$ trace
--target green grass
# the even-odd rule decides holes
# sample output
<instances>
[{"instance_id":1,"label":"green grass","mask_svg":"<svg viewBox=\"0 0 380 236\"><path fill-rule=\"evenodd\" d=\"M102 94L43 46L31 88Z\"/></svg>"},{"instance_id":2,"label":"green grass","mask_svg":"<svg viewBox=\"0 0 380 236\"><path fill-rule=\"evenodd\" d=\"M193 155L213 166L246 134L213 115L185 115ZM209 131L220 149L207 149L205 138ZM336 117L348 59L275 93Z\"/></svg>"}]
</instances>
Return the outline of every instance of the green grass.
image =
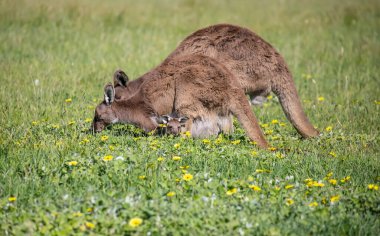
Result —
<instances>
[{"instance_id":1,"label":"green grass","mask_svg":"<svg viewBox=\"0 0 380 236\"><path fill-rule=\"evenodd\" d=\"M380 185L379 135L380 99L379 93L380 31L380 5L378 1L316 1L168 1L4 1L0 2L0 182L0 235L46 234L51 235L88 234L221 235L378 235L380 231L380 190L369 190L368 184ZM110 81L114 70L122 67L132 79L141 75L162 61L184 37L197 29L220 22L234 23L252 29L276 47L285 58L291 69L307 115L323 134L319 139L302 140L285 118L275 97L254 111L264 127L267 139L279 150L273 152L260 150L250 143L239 127L233 135L216 137L205 140L182 138L146 136L134 127L120 125L94 136L86 132L90 125L86 119L92 118L95 105L102 100L103 85ZM142 224L134 228L128 224L133 217L142 218ZM183 178L185 170L194 177L187 182ZM321 182L323 186L313 186L309 179ZM285 126L271 123L275 119L284 122ZM113 155L111 162L102 160L107 155ZM182 160L174 161L172 156L180 156ZM175 192L174 196L168 197L167 192ZM70 161L76 161L78 165L70 165ZM252 190L255 185L260 191ZM102 135L109 138L102 141Z\"/></svg>"}]
</instances>

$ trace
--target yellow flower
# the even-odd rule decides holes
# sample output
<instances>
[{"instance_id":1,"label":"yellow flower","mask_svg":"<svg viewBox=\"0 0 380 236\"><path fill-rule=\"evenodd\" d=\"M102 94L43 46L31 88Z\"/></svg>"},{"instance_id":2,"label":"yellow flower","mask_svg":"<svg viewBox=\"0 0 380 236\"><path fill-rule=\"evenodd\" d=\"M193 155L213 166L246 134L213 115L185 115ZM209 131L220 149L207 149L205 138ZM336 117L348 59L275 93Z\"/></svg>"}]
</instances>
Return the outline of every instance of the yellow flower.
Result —
<instances>
[{"instance_id":1,"label":"yellow flower","mask_svg":"<svg viewBox=\"0 0 380 236\"><path fill-rule=\"evenodd\" d=\"M111 145L108 146L109 150L113 151L114 149L115 151L115 146Z\"/></svg>"},{"instance_id":2,"label":"yellow flower","mask_svg":"<svg viewBox=\"0 0 380 236\"><path fill-rule=\"evenodd\" d=\"M230 142L232 143L230 144L237 145L242 141L240 140L235 140Z\"/></svg>"},{"instance_id":3,"label":"yellow flower","mask_svg":"<svg viewBox=\"0 0 380 236\"><path fill-rule=\"evenodd\" d=\"M191 166L187 165L185 166L180 166L179 168L183 170L185 170L189 168Z\"/></svg>"},{"instance_id":4,"label":"yellow flower","mask_svg":"<svg viewBox=\"0 0 380 236\"><path fill-rule=\"evenodd\" d=\"M94 208L90 207L85 210L89 213L92 213L94 210Z\"/></svg>"},{"instance_id":5,"label":"yellow flower","mask_svg":"<svg viewBox=\"0 0 380 236\"><path fill-rule=\"evenodd\" d=\"M106 161L110 161L114 158L113 157L112 155L107 155L103 157L103 160Z\"/></svg>"},{"instance_id":6,"label":"yellow flower","mask_svg":"<svg viewBox=\"0 0 380 236\"><path fill-rule=\"evenodd\" d=\"M73 121L70 121L69 120L68 125L73 125L77 122Z\"/></svg>"},{"instance_id":7,"label":"yellow flower","mask_svg":"<svg viewBox=\"0 0 380 236\"><path fill-rule=\"evenodd\" d=\"M342 183L348 182L349 181L351 177L349 176L347 176L340 180Z\"/></svg>"},{"instance_id":8,"label":"yellow flower","mask_svg":"<svg viewBox=\"0 0 380 236\"><path fill-rule=\"evenodd\" d=\"M183 134L187 137L191 137L191 132L189 131L187 131Z\"/></svg>"},{"instance_id":9,"label":"yellow flower","mask_svg":"<svg viewBox=\"0 0 380 236\"><path fill-rule=\"evenodd\" d=\"M278 149L274 147L269 147L268 150L271 151L276 151Z\"/></svg>"},{"instance_id":10,"label":"yellow flower","mask_svg":"<svg viewBox=\"0 0 380 236\"><path fill-rule=\"evenodd\" d=\"M331 129L334 127L331 126L329 126L325 128L325 131L329 132L333 130Z\"/></svg>"},{"instance_id":11,"label":"yellow flower","mask_svg":"<svg viewBox=\"0 0 380 236\"><path fill-rule=\"evenodd\" d=\"M237 193L237 188L231 188L233 189L229 189L226 193L228 196L229 194L229 196L234 194Z\"/></svg>"},{"instance_id":12,"label":"yellow flower","mask_svg":"<svg viewBox=\"0 0 380 236\"><path fill-rule=\"evenodd\" d=\"M211 141L208 139L204 139L201 141L205 144L210 144Z\"/></svg>"},{"instance_id":13,"label":"yellow flower","mask_svg":"<svg viewBox=\"0 0 380 236\"><path fill-rule=\"evenodd\" d=\"M268 96L267 97L268 101L269 100L273 99L273 97L274 96L270 95Z\"/></svg>"},{"instance_id":14,"label":"yellow flower","mask_svg":"<svg viewBox=\"0 0 380 236\"><path fill-rule=\"evenodd\" d=\"M33 121L32 124L34 126L38 125L40 123L37 121Z\"/></svg>"},{"instance_id":15,"label":"yellow flower","mask_svg":"<svg viewBox=\"0 0 380 236\"><path fill-rule=\"evenodd\" d=\"M308 183L314 181L310 178L308 178L303 181L306 183Z\"/></svg>"},{"instance_id":16,"label":"yellow flower","mask_svg":"<svg viewBox=\"0 0 380 236\"><path fill-rule=\"evenodd\" d=\"M329 179L333 174L333 172L329 172L326 176L326 179Z\"/></svg>"},{"instance_id":17,"label":"yellow flower","mask_svg":"<svg viewBox=\"0 0 380 236\"><path fill-rule=\"evenodd\" d=\"M379 101L377 100L375 100L374 102L376 105L380 105L380 99Z\"/></svg>"},{"instance_id":18,"label":"yellow flower","mask_svg":"<svg viewBox=\"0 0 380 236\"><path fill-rule=\"evenodd\" d=\"M85 122L88 123L92 122L92 119L91 118L87 118L86 117Z\"/></svg>"},{"instance_id":19,"label":"yellow flower","mask_svg":"<svg viewBox=\"0 0 380 236\"><path fill-rule=\"evenodd\" d=\"M193 179L193 175L192 175L188 173L186 174L184 174L182 178L183 180L187 181L191 181Z\"/></svg>"},{"instance_id":20,"label":"yellow flower","mask_svg":"<svg viewBox=\"0 0 380 236\"><path fill-rule=\"evenodd\" d=\"M101 141L106 141L110 138L106 135L102 135L104 136L101 136Z\"/></svg>"},{"instance_id":21,"label":"yellow flower","mask_svg":"<svg viewBox=\"0 0 380 236\"><path fill-rule=\"evenodd\" d=\"M53 124L51 127L55 129L59 129L60 127L61 126L57 124Z\"/></svg>"},{"instance_id":22,"label":"yellow flower","mask_svg":"<svg viewBox=\"0 0 380 236\"><path fill-rule=\"evenodd\" d=\"M284 126L286 126L286 123L282 122L278 124L283 127Z\"/></svg>"},{"instance_id":23,"label":"yellow flower","mask_svg":"<svg viewBox=\"0 0 380 236\"><path fill-rule=\"evenodd\" d=\"M318 203L314 201L315 202L311 202L309 205L309 207L317 207L318 205Z\"/></svg>"},{"instance_id":24,"label":"yellow flower","mask_svg":"<svg viewBox=\"0 0 380 236\"><path fill-rule=\"evenodd\" d=\"M274 188L276 191L280 191L281 188L279 186L275 186Z\"/></svg>"},{"instance_id":25,"label":"yellow flower","mask_svg":"<svg viewBox=\"0 0 380 236\"><path fill-rule=\"evenodd\" d=\"M73 101L71 100L73 99L69 98L64 101L67 103L71 103Z\"/></svg>"},{"instance_id":26,"label":"yellow flower","mask_svg":"<svg viewBox=\"0 0 380 236\"><path fill-rule=\"evenodd\" d=\"M79 163L76 161L71 161L67 163L69 166L75 166Z\"/></svg>"},{"instance_id":27,"label":"yellow flower","mask_svg":"<svg viewBox=\"0 0 380 236\"><path fill-rule=\"evenodd\" d=\"M250 144L255 145L257 145L257 142L255 141L251 141Z\"/></svg>"},{"instance_id":28,"label":"yellow flower","mask_svg":"<svg viewBox=\"0 0 380 236\"><path fill-rule=\"evenodd\" d=\"M160 157L158 158L157 159L158 162L162 162L166 159L164 157Z\"/></svg>"},{"instance_id":29,"label":"yellow flower","mask_svg":"<svg viewBox=\"0 0 380 236\"><path fill-rule=\"evenodd\" d=\"M279 121L276 119L274 119L270 122L273 124L279 124Z\"/></svg>"},{"instance_id":30,"label":"yellow flower","mask_svg":"<svg viewBox=\"0 0 380 236\"><path fill-rule=\"evenodd\" d=\"M174 148L178 149L180 146L179 142L178 144L177 142L175 145L174 143Z\"/></svg>"},{"instance_id":31,"label":"yellow flower","mask_svg":"<svg viewBox=\"0 0 380 236\"><path fill-rule=\"evenodd\" d=\"M181 160L181 157L177 156L173 156L172 159L172 160L177 161Z\"/></svg>"},{"instance_id":32,"label":"yellow flower","mask_svg":"<svg viewBox=\"0 0 380 236\"><path fill-rule=\"evenodd\" d=\"M139 177L140 180L145 180L146 178L146 176L144 175L142 175L140 176Z\"/></svg>"},{"instance_id":33,"label":"yellow flower","mask_svg":"<svg viewBox=\"0 0 380 236\"><path fill-rule=\"evenodd\" d=\"M335 152L331 151L330 153L329 151L329 155L333 157L336 157L337 156Z\"/></svg>"},{"instance_id":34,"label":"yellow flower","mask_svg":"<svg viewBox=\"0 0 380 236\"><path fill-rule=\"evenodd\" d=\"M294 200L290 198L288 198L284 201L287 202L285 204L289 206L293 204L294 204Z\"/></svg>"},{"instance_id":35,"label":"yellow flower","mask_svg":"<svg viewBox=\"0 0 380 236\"><path fill-rule=\"evenodd\" d=\"M138 217L135 217L130 219L128 224L129 224L130 227L135 228L140 226L143 222L143 220L142 219Z\"/></svg>"},{"instance_id":36,"label":"yellow flower","mask_svg":"<svg viewBox=\"0 0 380 236\"><path fill-rule=\"evenodd\" d=\"M75 217L79 217L83 216L83 213L79 212L74 212L73 215Z\"/></svg>"},{"instance_id":37,"label":"yellow flower","mask_svg":"<svg viewBox=\"0 0 380 236\"><path fill-rule=\"evenodd\" d=\"M86 222L85 224L86 228L90 229L94 229L95 228L95 224L94 224L90 222Z\"/></svg>"},{"instance_id":38,"label":"yellow flower","mask_svg":"<svg viewBox=\"0 0 380 236\"><path fill-rule=\"evenodd\" d=\"M369 190L373 190L377 191L379 188L379 186L375 184L369 184L368 187Z\"/></svg>"},{"instance_id":39,"label":"yellow flower","mask_svg":"<svg viewBox=\"0 0 380 236\"><path fill-rule=\"evenodd\" d=\"M263 128L265 128L269 127L269 124L265 123L263 123L259 125Z\"/></svg>"},{"instance_id":40,"label":"yellow flower","mask_svg":"<svg viewBox=\"0 0 380 236\"><path fill-rule=\"evenodd\" d=\"M264 133L267 135L269 135L273 134L274 131L270 129L268 131L267 129Z\"/></svg>"},{"instance_id":41,"label":"yellow flower","mask_svg":"<svg viewBox=\"0 0 380 236\"><path fill-rule=\"evenodd\" d=\"M14 202L18 199L14 196L12 196L8 198L8 201L10 202Z\"/></svg>"},{"instance_id":42,"label":"yellow flower","mask_svg":"<svg viewBox=\"0 0 380 236\"><path fill-rule=\"evenodd\" d=\"M253 156L258 156L258 152L256 151L252 151L251 154Z\"/></svg>"},{"instance_id":43,"label":"yellow flower","mask_svg":"<svg viewBox=\"0 0 380 236\"><path fill-rule=\"evenodd\" d=\"M280 159L284 158L286 156L284 154L280 153L276 153L276 155L275 156Z\"/></svg>"},{"instance_id":44,"label":"yellow flower","mask_svg":"<svg viewBox=\"0 0 380 236\"><path fill-rule=\"evenodd\" d=\"M322 96L319 96L317 100L320 102L322 102L326 99Z\"/></svg>"},{"instance_id":45,"label":"yellow flower","mask_svg":"<svg viewBox=\"0 0 380 236\"><path fill-rule=\"evenodd\" d=\"M255 191L257 192L261 191L261 188L259 186L255 185L249 185L249 189L250 188Z\"/></svg>"},{"instance_id":46,"label":"yellow flower","mask_svg":"<svg viewBox=\"0 0 380 236\"><path fill-rule=\"evenodd\" d=\"M337 180L335 179L330 179L328 180L330 184L335 185L337 184Z\"/></svg>"},{"instance_id":47,"label":"yellow flower","mask_svg":"<svg viewBox=\"0 0 380 236\"><path fill-rule=\"evenodd\" d=\"M314 187L323 187L326 186L322 183L320 182L316 182L316 180L313 184Z\"/></svg>"},{"instance_id":48,"label":"yellow flower","mask_svg":"<svg viewBox=\"0 0 380 236\"><path fill-rule=\"evenodd\" d=\"M285 188L286 189L293 189L294 187L294 185L288 184L290 185L286 185Z\"/></svg>"},{"instance_id":49,"label":"yellow flower","mask_svg":"<svg viewBox=\"0 0 380 236\"><path fill-rule=\"evenodd\" d=\"M335 202L339 201L340 197L339 195L335 195L335 196L330 197L330 201L331 203L335 203Z\"/></svg>"},{"instance_id":50,"label":"yellow flower","mask_svg":"<svg viewBox=\"0 0 380 236\"><path fill-rule=\"evenodd\" d=\"M256 169L256 173L270 173L270 171L269 170L261 169Z\"/></svg>"},{"instance_id":51,"label":"yellow flower","mask_svg":"<svg viewBox=\"0 0 380 236\"><path fill-rule=\"evenodd\" d=\"M176 193L172 191L169 192L165 195L168 197L172 197L176 195Z\"/></svg>"},{"instance_id":52,"label":"yellow flower","mask_svg":"<svg viewBox=\"0 0 380 236\"><path fill-rule=\"evenodd\" d=\"M85 144L89 142L89 139L85 138L80 142L78 143L81 144Z\"/></svg>"}]
</instances>

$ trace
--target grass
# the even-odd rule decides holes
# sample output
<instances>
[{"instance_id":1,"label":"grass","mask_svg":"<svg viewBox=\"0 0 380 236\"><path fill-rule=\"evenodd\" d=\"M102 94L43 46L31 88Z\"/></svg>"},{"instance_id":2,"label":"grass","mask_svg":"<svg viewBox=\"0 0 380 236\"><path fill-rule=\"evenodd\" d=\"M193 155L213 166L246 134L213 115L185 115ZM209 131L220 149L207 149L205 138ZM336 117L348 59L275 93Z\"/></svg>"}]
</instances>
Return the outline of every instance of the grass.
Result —
<instances>
[{"instance_id":1,"label":"grass","mask_svg":"<svg viewBox=\"0 0 380 236\"><path fill-rule=\"evenodd\" d=\"M50 235L89 234L221 235L254 235L378 235L380 231L380 190L379 132L380 102L379 92L380 30L380 4L376 1L201 1L36 1L4 1L0 2L0 158L0 235L46 234ZM110 81L114 69L123 68L132 79L138 77L162 61L184 37L197 29L222 21L245 26L255 31L278 49L289 64L308 117L323 133L319 139L302 140L285 118L275 98L270 99L263 107L254 109L268 140L277 149L271 152L259 150L249 142L240 127L233 135L214 137L205 140L184 138L146 136L134 127L118 125L98 135L87 134L95 105L101 101L104 84Z\"/></svg>"}]
</instances>

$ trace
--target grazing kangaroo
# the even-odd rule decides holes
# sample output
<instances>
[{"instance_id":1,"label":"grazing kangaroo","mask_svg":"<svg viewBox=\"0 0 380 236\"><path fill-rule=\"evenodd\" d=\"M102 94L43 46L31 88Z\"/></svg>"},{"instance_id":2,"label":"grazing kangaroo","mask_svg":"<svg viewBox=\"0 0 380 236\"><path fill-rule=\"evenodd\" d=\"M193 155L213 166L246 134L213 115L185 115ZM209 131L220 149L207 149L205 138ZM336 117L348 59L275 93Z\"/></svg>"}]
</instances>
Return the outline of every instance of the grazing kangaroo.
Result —
<instances>
[{"instance_id":1,"label":"grazing kangaroo","mask_svg":"<svg viewBox=\"0 0 380 236\"><path fill-rule=\"evenodd\" d=\"M237 26L225 24L213 25L195 32L183 40L177 48L159 65L139 78L133 81L129 81L127 76L119 71L115 72L114 81L117 99L125 99L133 95L144 80L158 76L162 67L179 57L186 55L204 55L213 58L224 65L235 77L238 81L240 85L251 98L253 104L262 103L267 95L272 92L277 96L287 118L301 135L305 138L317 136L319 133L309 121L305 114L301 105L291 73L283 58L272 46L259 36L248 29Z\"/></svg>"},{"instance_id":2,"label":"grazing kangaroo","mask_svg":"<svg viewBox=\"0 0 380 236\"><path fill-rule=\"evenodd\" d=\"M143 81L134 95L126 99L115 99L115 89L111 84L105 85L104 97L104 101L96 107L93 125L93 129L98 132L102 130L108 125L119 122L122 123L131 123L143 129L147 132L151 131L157 128L158 124L156 118L163 114L168 114L174 111L189 118L186 124L186 131L192 131L193 121L210 121L210 127L209 134L215 134L215 127L219 127L219 122L230 118L231 115L235 115L251 140L256 141L259 146L263 148L268 147L267 143L243 91L234 76L221 64L212 58L200 55L191 55L173 60L164 67L161 67L155 76Z\"/></svg>"}]
</instances>

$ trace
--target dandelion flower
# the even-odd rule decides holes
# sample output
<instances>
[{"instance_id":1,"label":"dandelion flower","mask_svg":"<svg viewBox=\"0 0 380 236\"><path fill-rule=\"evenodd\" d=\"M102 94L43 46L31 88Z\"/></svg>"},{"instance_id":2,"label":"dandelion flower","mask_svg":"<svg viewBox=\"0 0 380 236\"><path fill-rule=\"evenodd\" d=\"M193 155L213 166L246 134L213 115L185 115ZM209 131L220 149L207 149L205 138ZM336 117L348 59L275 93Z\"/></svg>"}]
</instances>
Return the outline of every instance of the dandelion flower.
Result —
<instances>
[{"instance_id":1,"label":"dandelion flower","mask_svg":"<svg viewBox=\"0 0 380 236\"><path fill-rule=\"evenodd\" d=\"M78 211L79 212L74 212L72 215L75 217L79 217L83 216L83 213L82 213Z\"/></svg>"},{"instance_id":2,"label":"dandelion flower","mask_svg":"<svg viewBox=\"0 0 380 236\"><path fill-rule=\"evenodd\" d=\"M191 132L189 131L187 131L183 134L187 137L191 137Z\"/></svg>"},{"instance_id":3,"label":"dandelion flower","mask_svg":"<svg viewBox=\"0 0 380 236\"><path fill-rule=\"evenodd\" d=\"M193 179L193 175L192 175L188 173L186 174L184 174L182 178L183 180L187 181L191 181Z\"/></svg>"},{"instance_id":4,"label":"dandelion flower","mask_svg":"<svg viewBox=\"0 0 380 236\"><path fill-rule=\"evenodd\" d=\"M379 186L375 184L369 184L368 187L369 190L373 190L377 191L379 188Z\"/></svg>"},{"instance_id":5,"label":"dandelion flower","mask_svg":"<svg viewBox=\"0 0 380 236\"><path fill-rule=\"evenodd\" d=\"M128 225L133 228L139 227L143 222L143 220L142 219L138 217L133 217L135 218L131 218L129 221Z\"/></svg>"},{"instance_id":6,"label":"dandelion flower","mask_svg":"<svg viewBox=\"0 0 380 236\"><path fill-rule=\"evenodd\" d=\"M328 180L330 184L335 185L337 184L337 180L335 179L330 179Z\"/></svg>"},{"instance_id":7,"label":"dandelion flower","mask_svg":"<svg viewBox=\"0 0 380 236\"><path fill-rule=\"evenodd\" d=\"M320 96L316 99L320 102L322 102L326 99L322 96Z\"/></svg>"},{"instance_id":8,"label":"dandelion flower","mask_svg":"<svg viewBox=\"0 0 380 236\"><path fill-rule=\"evenodd\" d=\"M64 101L67 103L71 103L72 101L72 99L70 98L68 98Z\"/></svg>"},{"instance_id":9,"label":"dandelion flower","mask_svg":"<svg viewBox=\"0 0 380 236\"><path fill-rule=\"evenodd\" d=\"M12 196L8 198L8 201L10 202L14 202L18 199L14 196Z\"/></svg>"},{"instance_id":10,"label":"dandelion flower","mask_svg":"<svg viewBox=\"0 0 380 236\"><path fill-rule=\"evenodd\" d=\"M181 145L179 144L181 143L176 143L175 145L174 143L174 148L178 149Z\"/></svg>"},{"instance_id":11,"label":"dandelion flower","mask_svg":"<svg viewBox=\"0 0 380 236\"><path fill-rule=\"evenodd\" d=\"M286 156L284 154L280 153L276 153L276 155L275 156L280 159L282 159Z\"/></svg>"},{"instance_id":12,"label":"dandelion flower","mask_svg":"<svg viewBox=\"0 0 380 236\"><path fill-rule=\"evenodd\" d=\"M230 144L237 145L242 141L240 140L235 140L230 142L232 143Z\"/></svg>"},{"instance_id":13,"label":"dandelion flower","mask_svg":"<svg viewBox=\"0 0 380 236\"><path fill-rule=\"evenodd\" d=\"M79 163L76 161L71 161L67 163L69 166L75 166Z\"/></svg>"},{"instance_id":14,"label":"dandelion flower","mask_svg":"<svg viewBox=\"0 0 380 236\"><path fill-rule=\"evenodd\" d=\"M335 195L335 196L330 197L330 201L331 203L335 203L335 202L339 201L340 197L339 195Z\"/></svg>"},{"instance_id":15,"label":"dandelion flower","mask_svg":"<svg viewBox=\"0 0 380 236\"><path fill-rule=\"evenodd\" d=\"M204 139L201 141L205 144L210 144L211 141L208 139Z\"/></svg>"},{"instance_id":16,"label":"dandelion flower","mask_svg":"<svg viewBox=\"0 0 380 236\"><path fill-rule=\"evenodd\" d=\"M146 178L146 176L144 175L142 175L138 177L140 180L145 180Z\"/></svg>"},{"instance_id":17,"label":"dandelion flower","mask_svg":"<svg viewBox=\"0 0 380 236\"><path fill-rule=\"evenodd\" d=\"M288 206L293 205L294 204L294 200L290 198L288 198L285 200L285 204Z\"/></svg>"},{"instance_id":18,"label":"dandelion flower","mask_svg":"<svg viewBox=\"0 0 380 236\"><path fill-rule=\"evenodd\" d=\"M276 151L278 149L274 147L269 147L268 150L271 151Z\"/></svg>"},{"instance_id":19,"label":"dandelion flower","mask_svg":"<svg viewBox=\"0 0 380 236\"><path fill-rule=\"evenodd\" d=\"M318 203L314 201L315 202L311 202L309 205L309 207L317 207L318 205Z\"/></svg>"},{"instance_id":20,"label":"dandelion flower","mask_svg":"<svg viewBox=\"0 0 380 236\"><path fill-rule=\"evenodd\" d=\"M329 151L329 155L333 157L336 157L337 156L335 152L331 151L330 153Z\"/></svg>"},{"instance_id":21,"label":"dandelion flower","mask_svg":"<svg viewBox=\"0 0 380 236\"><path fill-rule=\"evenodd\" d=\"M268 128L269 126L269 124L265 123L263 123L259 125L263 128Z\"/></svg>"},{"instance_id":22,"label":"dandelion flower","mask_svg":"<svg viewBox=\"0 0 380 236\"><path fill-rule=\"evenodd\" d=\"M86 117L85 122L88 123L92 122L92 119L91 118L87 118Z\"/></svg>"},{"instance_id":23,"label":"dandelion flower","mask_svg":"<svg viewBox=\"0 0 380 236\"><path fill-rule=\"evenodd\" d=\"M258 156L258 152L256 151L252 151L251 154L253 156Z\"/></svg>"},{"instance_id":24,"label":"dandelion flower","mask_svg":"<svg viewBox=\"0 0 380 236\"><path fill-rule=\"evenodd\" d=\"M107 155L103 157L103 161L107 161L105 162L110 161L113 159L113 156L111 155Z\"/></svg>"},{"instance_id":25,"label":"dandelion flower","mask_svg":"<svg viewBox=\"0 0 380 236\"><path fill-rule=\"evenodd\" d=\"M73 121L70 121L69 120L68 125L73 125L77 122Z\"/></svg>"},{"instance_id":26,"label":"dandelion flower","mask_svg":"<svg viewBox=\"0 0 380 236\"><path fill-rule=\"evenodd\" d=\"M157 160L158 162L162 162L166 159L163 157L158 157Z\"/></svg>"},{"instance_id":27,"label":"dandelion flower","mask_svg":"<svg viewBox=\"0 0 380 236\"><path fill-rule=\"evenodd\" d=\"M181 157L177 156L173 156L172 159L172 160L177 161L181 160Z\"/></svg>"},{"instance_id":28,"label":"dandelion flower","mask_svg":"<svg viewBox=\"0 0 380 236\"><path fill-rule=\"evenodd\" d=\"M259 186L255 185L249 185L249 189L250 188L255 191L257 192L261 191L261 188Z\"/></svg>"},{"instance_id":29,"label":"dandelion flower","mask_svg":"<svg viewBox=\"0 0 380 236\"><path fill-rule=\"evenodd\" d=\"M292 189L294 188L294 185L288 184L290 185L286 185L285 188L285 189L289 189L287 190Z\"/></svg>"},{"instance_id":30,"label":"dandelion flower","mask_svg":"<svg viewBox=\"0 0 380 236\"><path fill-rule=\"evenodd\" d=\"M59 129L60 127L61 126L57 124L53 124L51 127L54 129Z\"/></svg>"},{"instance_id":31,"label":"dandelion flower","mask_svg":"<svg viewBox=\"0 0 380 236\"><path fill-rule=\"evenodd\" d=\"M228 196L229 194L229 196L234 194L237 193L237 188L231 188L233 189L229 189L226 193Z\"/></svg>"},{"instance_id":32,"label":"dandelion flower","mask_svg":"<svg viewBox=\"0 0 380 236\"><path fill-rule=\"evenodd\" d=\"M325 129L325 131L329 132L332 131L333 126L332 128L332 126L327 126Z\"/></svg>"},{"instance_id":33,"label":"dandelion flower","mask_svg":"<svg viewBox=\"0 0 380 236\"><path fill-rule=\"evenodd\" d=\"M286 123L282 122L278 124L283 127L286 126Z\"/></svg>"},{"instance_id":34,"label":"dandelion flower","mask_svg":"<svg viewBox=\"0 0 380 236\"><path fill-rule=\"evenodd\" d=\"M176 193L172 191L169 192L165 195L168 197L172 197L176 195Z\"/></svg>"},{"instance_id":35,"label":"dandelion flower","mask_svg":"<svg viewBox=\"0 0 380 236\"><path fill-rule=\"evenodd\" d=\"M268 130L266 130L265 133L266 135L270 135L273 134L274 131L270 129Z\"/></svg>"},{"instance_id":36,"label":"dandelion flower","mask_svg":"<svg viewBox=\"0 0 380 236\"><path fill-rule=\"evenodd\" d=\"M104 136L101 136L101 141L106 141L110 138L106 135L102 135Z\"/></svg>"},{"instance_id":37,"label":"dandelion flower","mask_svg":"<svg viewBox=\"0 0 380 236\"><path fill-rule=\"evenodd\" d=\"M270 122L273 124L279 124L279 121L276 119L274 119Z\"/></svg>"},{"instance_id":38,"label":"dandelion flower","mask_svg":"<svg viewBox=\"0 0 380 236\"><path fill-rule=\"evenodd\" d=\"M94 229L95 228L95 224L94 224L90 222L86 222L85 224L86 228L90 229Z\"/></svg>"},{"instance_id":39,"label":"dandelion flower","mask_svg":"<svg viewBox=\"0 0 380 236\"><path fill-rule=\"evenodd\" d=\"M351 177L349 176L347 176L340 180L342 183L348 182L349 181Z\"/></svg>"}]
</instances>

